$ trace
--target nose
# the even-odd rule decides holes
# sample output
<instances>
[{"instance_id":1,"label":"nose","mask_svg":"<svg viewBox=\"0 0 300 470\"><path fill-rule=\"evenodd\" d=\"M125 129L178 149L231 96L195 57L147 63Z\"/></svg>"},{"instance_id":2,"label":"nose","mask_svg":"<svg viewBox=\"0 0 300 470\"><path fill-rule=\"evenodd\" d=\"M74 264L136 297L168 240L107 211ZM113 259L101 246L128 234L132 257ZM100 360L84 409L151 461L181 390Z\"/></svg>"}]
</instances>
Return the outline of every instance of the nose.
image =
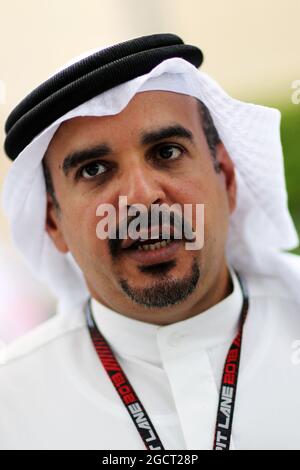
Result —
<instances>
[{"instance_id":1,"label":"nose","mask_svg":"<svg viewBox=\"0 0 300 470\"><path fill-rule=\"evenodd\" d=\"M156 172L150 169L146 169L145 166L136 165L135 168L131 168L130 172L124 175L123 182L120 195L127 196L127 200L128 206L139 204L142 204L146 206L149 211L151 204L158 203L156 204L166 202L166 196L161 183Z\"/></svg>"}]
</instances>

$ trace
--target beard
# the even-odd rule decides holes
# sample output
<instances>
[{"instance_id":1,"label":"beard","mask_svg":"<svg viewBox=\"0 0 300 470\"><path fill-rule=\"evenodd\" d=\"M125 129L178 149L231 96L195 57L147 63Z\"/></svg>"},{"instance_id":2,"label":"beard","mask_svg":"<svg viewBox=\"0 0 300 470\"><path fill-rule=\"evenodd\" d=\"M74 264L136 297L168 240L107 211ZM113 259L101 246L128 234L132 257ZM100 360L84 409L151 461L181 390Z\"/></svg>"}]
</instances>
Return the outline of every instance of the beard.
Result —
<instances>
[{"instance_id":1,"label":"beard","mask_svg":"<svg viewBox=\"0 0 300 470\"><path fill-rule=\"evenodd\" d=\"M167 274L176 264L175 260L167 263L140 268L141 271L155 277L160 277L150 287L138 288L131 286L126 279L120 279L119 283L125 294L133 301L138 304L148 308L163 308L181 303L190 296L196 287L200 276L200 269L197 261L194 257L191 267L190 272L181 279L175 279Z\"/></svg>"}]
</instances>

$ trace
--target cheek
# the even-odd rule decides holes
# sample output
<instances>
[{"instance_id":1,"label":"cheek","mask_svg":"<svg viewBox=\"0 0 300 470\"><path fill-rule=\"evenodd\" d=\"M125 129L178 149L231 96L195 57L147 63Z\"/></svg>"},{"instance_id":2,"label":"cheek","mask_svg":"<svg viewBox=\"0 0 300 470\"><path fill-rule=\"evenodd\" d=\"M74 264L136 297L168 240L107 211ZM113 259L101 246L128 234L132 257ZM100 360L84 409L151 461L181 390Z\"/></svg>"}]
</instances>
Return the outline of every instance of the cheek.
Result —
<instances>
[{"instance_id":1,"label":"cheek","mask_svg":"<svg viewBox=\"0 0 300 470\"><path fill-rule=\"evenodd\" d=\"M80 259L82 263L86 263L90 258L101 257L105 256L107 249L107 240L98 239L96 229L100 218L96 214L99 202L94 200L88 201L82 199L80 200L72 201L72 204L65 204L63 208L62 229L67 243L70 250L76 259Z\"/></svg>"},{"instance_id":2,"label":"cheek","mask_svg":"<svg viewBox=\"0 0 300 470\"><path fill-rule=\"evenodd\" d=\"M187 212L185 205L192 206L192 222L194 231L197 225L202 224L202 213L204 209L204 239L207 241L211 240L215 243L219 240L221 243L226 235L228 219L228 205L227 194L216 175L210 173L199 178L191 176L188 178L183 179L174 186L172 199L181 205L184 214L190 214L190 208ZM204 206L201 207L196 205Z\"/></svg>"}]
</instances>

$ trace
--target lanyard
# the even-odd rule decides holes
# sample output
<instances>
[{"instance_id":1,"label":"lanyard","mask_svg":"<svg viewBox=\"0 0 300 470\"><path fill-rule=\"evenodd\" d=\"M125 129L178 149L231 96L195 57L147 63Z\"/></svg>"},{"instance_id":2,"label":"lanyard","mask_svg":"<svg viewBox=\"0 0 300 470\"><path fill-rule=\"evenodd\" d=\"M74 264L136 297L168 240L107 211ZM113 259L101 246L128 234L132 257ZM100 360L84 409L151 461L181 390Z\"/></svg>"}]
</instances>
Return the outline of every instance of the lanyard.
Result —
<instances>
[{"instance_id":1,"label":"lanyard","mask_svg":"<svg viewBox=\"0 0 300 470\"><path fill-rule=\"evenodd\" d=\"M86 319L92 341L99 358L119 396L126 408L143 441L146 448L150 450L164 450L163 445L146 411L114 355L110 347L98 329L94 320L89 299L86 310ZM244 324L248 313L249 301L247 289L243 279L236 273L241 286L243 297L243 303L241 311L239 330L229 349L224 366L217 413L213 450L229 450L236 393L240 359L243 329Z\"/></svg>"}]
</instances>

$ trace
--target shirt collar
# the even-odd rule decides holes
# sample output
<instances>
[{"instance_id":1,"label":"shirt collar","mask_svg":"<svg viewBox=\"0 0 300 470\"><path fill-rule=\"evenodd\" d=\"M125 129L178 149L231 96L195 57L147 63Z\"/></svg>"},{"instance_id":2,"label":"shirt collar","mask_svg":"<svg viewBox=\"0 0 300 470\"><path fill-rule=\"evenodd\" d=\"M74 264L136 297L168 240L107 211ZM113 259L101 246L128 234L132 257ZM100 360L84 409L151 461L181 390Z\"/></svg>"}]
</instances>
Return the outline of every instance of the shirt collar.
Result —
<instances>
[{"instance_id":1,"label":"shirt collar","mask_svg":"<svg viewBox=\"0 0 300 470\"><path fill-rule=\"evenodd\" d=\"M182 353L182 348L186 346L190 352L193 348L207 349L231 339L237 334L243 299L242 291L236 275L233 269L229 267L230 274L233 284L233 290L229 296L210 308L188 319L168 325L162 326L147 323L127 317L103 305L94 299L91 300L91 307L96 325L112 349L114 353L122 357L131 357L157 365L161 365L160 352L161 345L166 343L176 345L176 341L180 343L181 347L175 348L175 352Z\"/></svg>"}]
</instances>

